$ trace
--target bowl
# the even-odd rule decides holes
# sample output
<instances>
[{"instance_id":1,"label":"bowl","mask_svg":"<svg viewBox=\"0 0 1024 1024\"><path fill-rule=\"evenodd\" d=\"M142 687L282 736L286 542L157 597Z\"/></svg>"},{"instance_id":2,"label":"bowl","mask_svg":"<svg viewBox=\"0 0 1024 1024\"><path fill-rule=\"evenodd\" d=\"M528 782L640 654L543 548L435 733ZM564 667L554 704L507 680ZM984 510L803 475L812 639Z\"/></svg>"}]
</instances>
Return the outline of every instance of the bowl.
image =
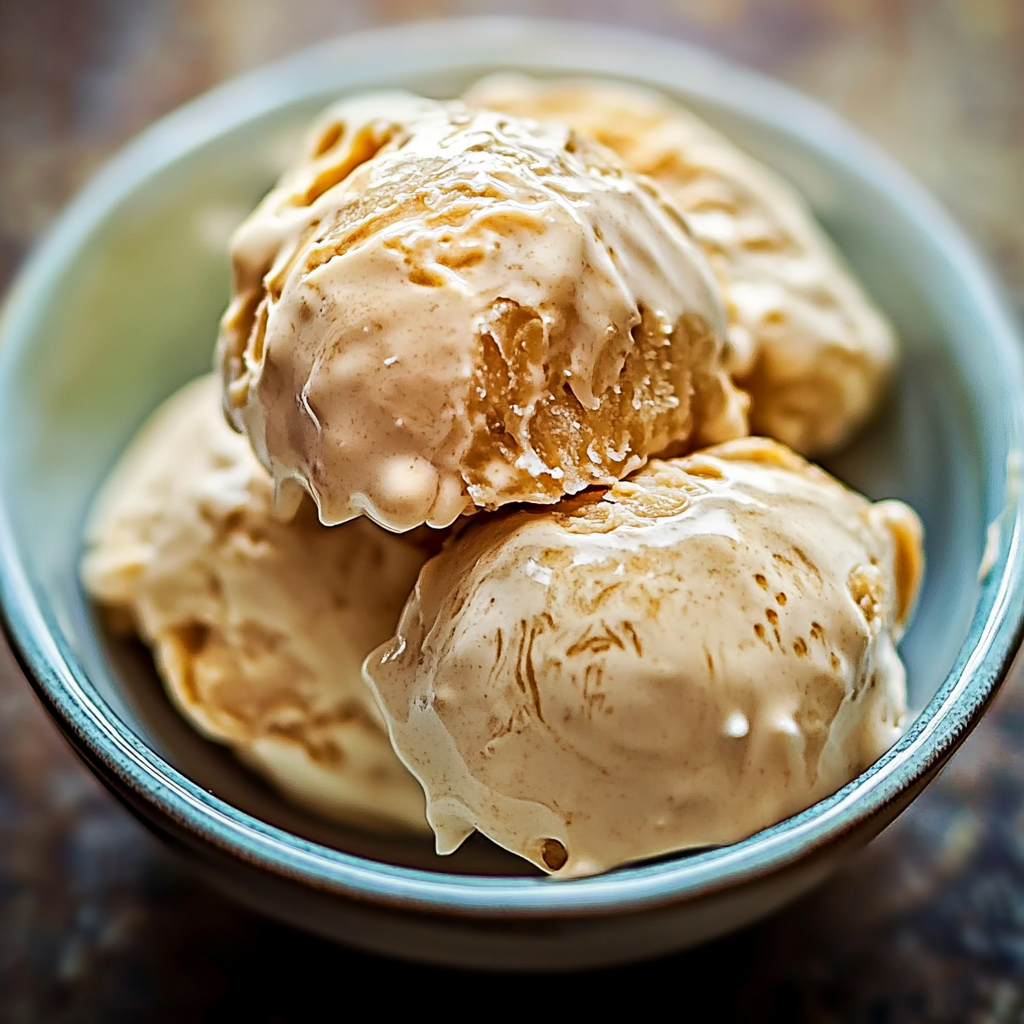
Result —
<instances>
[{"instance_id":1,"label":"bowl","mask_svg":"<svg viewBox=\"0 0 1024 1024\"><path fill-rule=\"evenodd\" d=\"M449 965L518 969L562 969L623 962L693 945L754 920L806 891L894 819L932 779L978 721L1006 673L1020 640L1024 607L1019 456L1024 429L1024 377L1020 336L992 278L947 215L891 162L821 106L785 87L689 46L608 28L514 19L470 19L402 26L343 37L231 82L156 123L113 160L68 208L19 275L0 320L0 600L12 645L42 702L87 764L133 813L216 885L249 905L300 927L375 951ZM827 800L742 842L568 882L533 877L519 861L478 839L449 859L437 858L425 842L379 837L326 824L285 804L222 749L198 737L171 709L142 649L107 638L76 580L83 519L100 481L146 415L185 380L208 369L218 318L228 296L226 237L272 183L309 117L347 90L397 85L437 96L454 95L483 72L515 68L540 75L597 74L638 81L680 98L798 186L868 288L897 324L905 346L902 370L890 401L874 424L829 467L871 497L900 496L921 511L927 530L928 572L916 619L901 648L909 670L912 721L903 739L873 767Z\"/></svg>"}]
</instances>

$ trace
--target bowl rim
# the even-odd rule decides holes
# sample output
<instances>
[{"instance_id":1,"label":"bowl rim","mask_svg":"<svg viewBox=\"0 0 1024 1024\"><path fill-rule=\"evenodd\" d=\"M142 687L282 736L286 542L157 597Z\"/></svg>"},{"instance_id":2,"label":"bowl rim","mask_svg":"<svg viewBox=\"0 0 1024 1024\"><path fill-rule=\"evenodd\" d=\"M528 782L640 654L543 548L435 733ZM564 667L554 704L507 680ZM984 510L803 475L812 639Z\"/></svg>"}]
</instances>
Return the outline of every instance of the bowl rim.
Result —
<instances>
[{"instance_id":1,"label":"bowl rim","mask_svg":"<svg viewBox=\"0 0 1024 1024\"><path fill-rule=\"evenodd\" d=\"M460 875L394 866L326 847L260 821L211 795L164 761L106 707L36 589L18 552L4 493L0 487L0 618L19 662L44 704L89 762L194 836L254 866L321 890L394 907L467 916L534 917L575 916L636 911L695 898L778 872L856 829L933 775L971 730L1008 671L1024 630L1024 574L1021 545L1024 511L1016 460L1024 434L1024 360L1018 326L992 275L950 217L902 169L820 103L781 83L690 44L608 25L518 17L471 17L412 22L339 36L231 80L155 122L109 161L68 206L18 273L0 317L0 388L11 373L18 352L31 342L34 318L50 287L122 201L153 175L217 137L289 103L336 93L380 77L381 53L388 67L425 72L454 68L513 66L540 74L558 68L643 82L741 112L838 155L873 187L898 201L913 225L958 273L984 322L997 368L1010 463L1004 468L983 465L988 509L1004 509L989 531L991 566L982 574L972 624L951 671L903 737L882 759L832 797L737 844L571 881Z\"/></svg>"}]
</instances>

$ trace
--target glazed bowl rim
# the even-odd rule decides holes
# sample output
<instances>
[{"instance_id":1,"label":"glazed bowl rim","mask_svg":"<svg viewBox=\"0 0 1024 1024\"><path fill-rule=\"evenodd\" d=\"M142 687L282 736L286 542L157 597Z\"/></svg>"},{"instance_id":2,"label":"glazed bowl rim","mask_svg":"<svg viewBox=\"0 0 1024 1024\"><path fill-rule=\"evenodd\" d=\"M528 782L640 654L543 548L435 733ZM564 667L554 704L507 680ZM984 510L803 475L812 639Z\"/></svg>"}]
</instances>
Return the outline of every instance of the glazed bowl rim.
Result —
<instances>
[{"instance_id":1,"label":"glazed bowl rim","mask_svg":"<svg viewBox=\"0 0 1024 1024\"><path fill-rule=\"evenodd\" d=\"M620 913L690 899L782 870L852 831L929 777L965 738L1004 678L1021 639L1024 599L1021 541L1024 512L1015 466L1008 466L1002 495L989 494L988 508L1004 509L989 533L991 565L981 581L970 630L947 677L899 743L871 768L832 797L738 844L572 881L457 875L396 866L331 849L263 822L214 797L164 761L107 707L68 644L17 550L7 501L0 479L0 613L19 662L48 709L92 766L197 838L247 863L316 888L371 902L429 912L475 916L550 917ZM424 72L453 67L515 66L539 72L560 66L636 79L607 65L643 67L642 80L740 111L789 134L811 135L877 189L898 201L916 228L958 273L987 329L1000 382L1008 452L1019 452L1024 434L1024 364L1017 325L991 275L960 231L936 203L895 164L823 106L782 84L688 44L607 26L539 19L483 17L417 22L353 33L315 46L219 86L153 124L112 159L68 206L18 274L0 318L0 392L8 379L52 285L123 200L155 174L216 138L290 103L338 91L338 67L346 68L354 88L360 75L373 78L373 55L386 54L391 67ZM983 465L987 492L1004 468ZM532 56L512 60L517 47Z\"/></svg>"}]
</instances>

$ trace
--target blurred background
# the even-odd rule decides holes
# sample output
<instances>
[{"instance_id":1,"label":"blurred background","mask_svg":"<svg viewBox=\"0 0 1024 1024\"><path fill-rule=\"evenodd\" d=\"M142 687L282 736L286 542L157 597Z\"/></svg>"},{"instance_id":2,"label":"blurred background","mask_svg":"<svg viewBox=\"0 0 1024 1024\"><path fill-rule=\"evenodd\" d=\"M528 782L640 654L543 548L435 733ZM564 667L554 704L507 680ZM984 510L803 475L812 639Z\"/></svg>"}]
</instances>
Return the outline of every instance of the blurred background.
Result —
<instances>
[{"instance_id":1,"label":"blurred background","mask_svg":"<svg viewBox=\"0 0 1024 1024\"><path fill-rule=\"evenodd\" d=\"M687 39L777 76L837 108L926 184L956 217L997 269L1019 313L1024 314L1024 2L1017 0L538 0L518 4L476 0L0 0L0 293L35 240L100 162L150 121L224 79L331 34L402 20L463 14L512 13L595 20ZM77 763L0 645L0 1022L197 1021L234 1017L256 1023L303 1019L326 1006L343 1015L352 977L399 988L421 1003L466 980L444 972L391 964L329 945L253 916L194 883ZM1017 670L981 726L930 791L840 876L805 900L755 928L704 949L639 967L601 972L598 992L635 990L634 1001L664 993L679 1011L714 1021L998 1024L1024 1021L1024 687ZM583 1001L594 979L504 979L524 1000L559 989Z\"/></svg>"}]
</instances>

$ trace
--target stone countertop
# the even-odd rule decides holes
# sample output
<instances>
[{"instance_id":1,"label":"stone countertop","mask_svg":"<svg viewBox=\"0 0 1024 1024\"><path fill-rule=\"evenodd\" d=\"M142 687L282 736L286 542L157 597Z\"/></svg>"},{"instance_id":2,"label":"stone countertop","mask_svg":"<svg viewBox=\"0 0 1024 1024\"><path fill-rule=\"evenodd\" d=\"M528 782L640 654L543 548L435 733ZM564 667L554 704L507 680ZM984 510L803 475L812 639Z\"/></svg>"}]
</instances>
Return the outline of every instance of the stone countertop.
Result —
<instances>
[{"instance_id":1,"label":"stone countertop","mask_svg":"<svg viewBox=\"0 0 1024 1024\"><path fill-rule=\"evenodd\" d=\"M224 78L330 33L406 18L462 13L540 13L628 24L694 40L789 81L831 104L878 141L936 193L994 262L1019 310L1024 309L1024 10L1019 0L660 0L539 0L518 4L408 0L0 0L0 290L30 245L94 167L148 121ZM419 1002L436 995L438 982L463 980L445 972L395 964L330 945L248 913L198 885L123 811L71 754L0 646L0 1022L220 1021L228 1014L255 1024L305 1018L333 1005L343 1015L339 979L400 977ZM601 991L639 989L644 998L661 990L702 1021L990 1024L1024 1021L1024 693L1018 668L988 715L936 783L843 873L808 897L756 927L702 949L644 965L599 973ZM527 998L595 981L583 977L503 979Z\"/></svg>"}]
</instances>

